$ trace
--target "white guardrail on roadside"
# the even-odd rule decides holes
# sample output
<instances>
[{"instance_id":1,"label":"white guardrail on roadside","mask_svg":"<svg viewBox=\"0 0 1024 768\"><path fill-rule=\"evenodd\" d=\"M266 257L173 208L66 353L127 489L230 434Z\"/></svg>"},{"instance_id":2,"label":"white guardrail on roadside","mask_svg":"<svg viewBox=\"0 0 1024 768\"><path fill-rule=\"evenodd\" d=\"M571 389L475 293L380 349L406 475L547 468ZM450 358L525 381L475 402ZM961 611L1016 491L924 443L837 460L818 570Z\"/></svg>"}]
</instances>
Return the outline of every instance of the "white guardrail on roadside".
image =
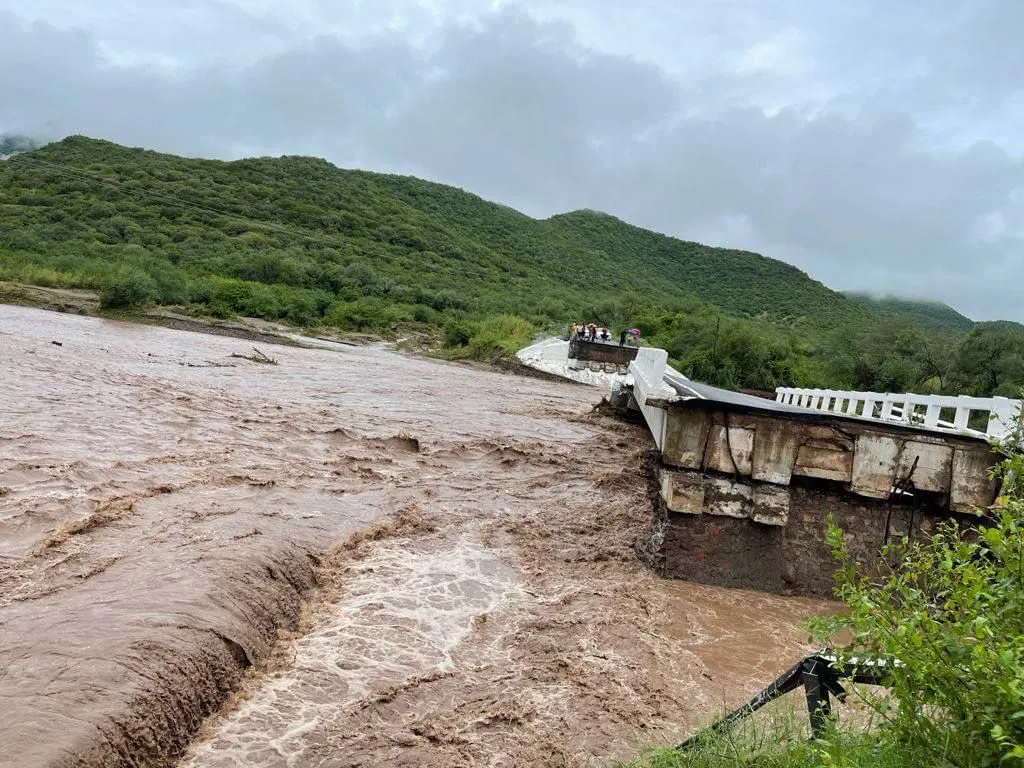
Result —
<instances>
[{"instance_id":1,"label":"white guardrail on roadside","mask_svg":"<svg viewBox=\"0 0 1024 768\"><path fill-rule=\"evenodd\" d=\"M1021 401L1003 397L982 398L966 396L950 396L844 391L779 387L776 391L776 402L815 410L879 420L910 424L936 429L970 433L994 439L1004 438L1016 429L1021 411Z\"/></svg>"}]
</instances>

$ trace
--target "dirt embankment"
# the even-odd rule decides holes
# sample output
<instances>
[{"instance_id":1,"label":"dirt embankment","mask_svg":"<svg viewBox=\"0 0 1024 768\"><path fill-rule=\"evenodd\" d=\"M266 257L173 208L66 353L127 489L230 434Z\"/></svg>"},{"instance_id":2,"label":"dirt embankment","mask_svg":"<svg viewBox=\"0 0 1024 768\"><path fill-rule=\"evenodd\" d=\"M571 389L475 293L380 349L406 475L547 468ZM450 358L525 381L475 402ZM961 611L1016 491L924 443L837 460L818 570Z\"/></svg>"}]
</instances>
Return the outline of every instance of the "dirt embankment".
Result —
<instances>
[{"instance_id":1,"label":"dirt embankment","mask_svg":"<svg viewBox=\"0 0 1024 768\"><path fill-rule=\"evenodd\" d=\"M122 310L102 310L98 293L90 291L52 288L0 281L0 303L64 313L105 318L199 333L231 337L267 344L280 344L290 346L302 346L302 342L294 338L295 329L254 319L242 318L227 320L193 317L162 308ZM378 337L361 334L348 334L321 340L347 344L360 344L381 341Z\"/></svg>"},{"instance_id":2,"label":"dirt embankment","mask_svg":"<svg viewBox=\"0 0 1024 768\"><path fill-rule=\"evenodd\" d=\"M76 314L94 316L99 313L99 296L93 292L77 290L50 288L0 281L0 303Z\"/></svg>"},{"instance_id":3,"label":"dirt embankment","mask_svg":"<svg viewBox=\"0 0 1024 768\"><path fill-rule=\"evenodd\" d=\"M7 364L0 390L0 532L0 766L166 766L187 749L184 766L583 765L632 754L641 744L671 740L720 707L756 690L803 648L797 624L813 603L661 582L638 563L632 549L649 510L639 460L648 444L644 430L591 413L579 387L506 376L363 348L275 348L276 366L234 358L250 346L238 340L0 306L0 352Z\"/></svg>"}]
</instances>

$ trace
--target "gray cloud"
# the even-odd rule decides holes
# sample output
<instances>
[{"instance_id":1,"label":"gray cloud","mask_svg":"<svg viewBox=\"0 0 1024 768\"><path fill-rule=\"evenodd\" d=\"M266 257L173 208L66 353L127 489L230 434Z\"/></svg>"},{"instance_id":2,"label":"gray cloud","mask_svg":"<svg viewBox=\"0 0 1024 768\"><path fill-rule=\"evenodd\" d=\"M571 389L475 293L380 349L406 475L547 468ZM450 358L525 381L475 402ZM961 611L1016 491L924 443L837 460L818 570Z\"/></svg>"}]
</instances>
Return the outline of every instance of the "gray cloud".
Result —
<instances>
[{"instance_id":1,"label":"gray cloud","mask_svg":"<svg viewBox=\"0 0 1024 768\"><path fill-rule=\"evenodd\" d=\"M722 0L699 9L659 0L625 10L614 3L573 1L482 10L479 3L405 0L347 5L311 0L283 6L261 0L127 3L109 0L96 12L65 0L0 0L0 130L58 135L82 133L184 154L232 157L244 154L311 153L348 166L411 173L458 185L540 216L578 207L598 208L670 234L756 250L793 262L830 285L939 298L978 318L1024 316L1017 284L1024 264L1024 164L1009 122L1022 110L1024 57L1011 32L1024 24L1024 6L1010 0L951 4L922 0L911 3L808 4L794 0Z\"/></svg>"}]
</instances>

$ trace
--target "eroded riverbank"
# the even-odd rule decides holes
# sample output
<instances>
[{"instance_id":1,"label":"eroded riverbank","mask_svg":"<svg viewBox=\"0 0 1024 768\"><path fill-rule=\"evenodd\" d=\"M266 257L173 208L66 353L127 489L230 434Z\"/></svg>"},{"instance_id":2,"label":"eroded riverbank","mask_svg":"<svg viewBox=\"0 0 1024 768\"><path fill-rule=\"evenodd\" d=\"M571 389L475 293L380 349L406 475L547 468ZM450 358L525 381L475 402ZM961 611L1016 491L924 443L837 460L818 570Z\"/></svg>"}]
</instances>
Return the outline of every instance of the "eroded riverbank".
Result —
<instances>
[{"instance_id":1,"label":"eroded riverbank","mask_svg":"<svg viewBox=\"0 0 1024 768\"><path fill-rule=\"evenodd\" d=\"M0 487L0 604L0 764L24 766L162 765L188 747L186 766L573 765L630 755L642 744L672 740L722 706L754 692L803 649L799 618L824 607L818 603L659 581L636 562L631 546L649 514L639 459L648 445L643 430L590 414L597 390L463 368L367 348L274 348L275 367L229 357L249 350L241 340L0 306Z\"/></svg>"}]
</instances>

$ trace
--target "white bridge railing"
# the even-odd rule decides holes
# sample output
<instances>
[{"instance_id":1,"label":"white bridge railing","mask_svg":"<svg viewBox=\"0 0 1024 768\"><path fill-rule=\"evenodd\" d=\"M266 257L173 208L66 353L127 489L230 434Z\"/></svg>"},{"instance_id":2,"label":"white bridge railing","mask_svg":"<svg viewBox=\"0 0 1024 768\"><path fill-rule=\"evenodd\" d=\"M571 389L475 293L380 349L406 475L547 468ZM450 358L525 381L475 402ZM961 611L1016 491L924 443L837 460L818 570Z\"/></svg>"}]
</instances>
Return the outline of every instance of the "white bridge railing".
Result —
<instances>
[{"instance_id":1,"label":"white bridge railing","mask_svg":"<svg viewBox=\"0 0 1024 768\"><path fill-rule=\"evenodd\" d=\"M1003 397L983 398L964 396L947 396L844 391L779 387L776 391L776 402L817 410L879 420L903 423L937 429L971 433L999 439L1013 432L1017 426L1021 411L1021 401Z\"/></svg>"}]
</instances>

